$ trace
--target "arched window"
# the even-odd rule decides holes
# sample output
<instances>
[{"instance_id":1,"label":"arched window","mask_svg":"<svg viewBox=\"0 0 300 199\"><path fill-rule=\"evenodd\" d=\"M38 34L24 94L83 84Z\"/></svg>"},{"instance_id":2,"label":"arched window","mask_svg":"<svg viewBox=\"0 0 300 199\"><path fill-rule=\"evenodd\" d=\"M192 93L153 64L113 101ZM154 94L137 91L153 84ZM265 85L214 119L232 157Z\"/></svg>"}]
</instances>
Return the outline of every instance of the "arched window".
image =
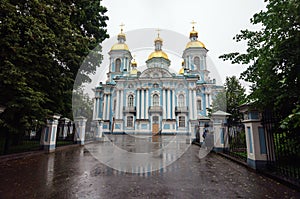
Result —
<instances>
[{"instance_id":1,"label":"arched window","mask_svg":"<svg viewBox=\"0 0 300 199\"><path fill-rule=\"evenodd\" d=\"M185 106L184 95L182 94L180 94L178 98L178 106L180 107L184 107Z\"/></svg>"},{"instance_id":2,"label":"arched window","mask_svg":"<svg viewBox=\"0 0 300 199\"><path fill-rule=\"evenodd\" d=\"M199 57L195 57L194 60L194 65L196 66L197 70L200 70L200 58Z\"/></svg>"},{"instance_id":3,"label":"arched window","mask_svg":"<svg viewBox=\"0 0 300 199\"><path fill-rule=\"evenodd\" d=\"M200 99L198 99L197 102L197 111L201 111L202 109L202 103Z\"/></svg>"},{"instance_id":4,"label":"arched window","mask_svg":"<svg viewBox=\"0 0 300 199\"><path fill-rule=\"evenodd\" d=\"M129 107L133 107L134 102L134 98L133 95L129 95L128 97L128 101L127 106Z\"/></svg>"},{"instance_id":5,"label":"arched window","mask_svg":"<svg viewBox=\"0 0 300 199\"><path fill-rule=\"evenodd\" d=\"M154 124L158 124L159 120L159 116L153 116L152 119Z\"/></svg>"},{"instance_id":6,"label":"arched window","mask_svg":"<svg viewBox=\"0 0 300 199\"><path fill-rule=\"evenodd\" d=\"M158 94L154 94L153 97L153 106L159 106L159 98Z\"/></svg>"},{"instance_id":7,"label":"arched window","mask_svg":"<svg viewBox=\"0 0 300 199\"><path fill-rule=\"evenodd\" d=\"M118 57L118 59L116 59L115 64L115 72L120 72L121 65L121 61Z\"/></svg>"},{"instance_id":8,"label":"arched window","mask_svg":"<svg viewBox=\"0 0 300 199\"><path fill-rule=\"evenodd\" d=\"M133 116L127 116L127 127L133 127Z\"/></svg>"},{"instance_id":9,"label":"arched window","mask_svg":"<svg viewBox=\"0 0 300 199\"><path fill-rule=\"evenodd\" d=\"M185 127L185 116L179 116L179 127Z\"/></svg>"},{"instance_id":10,"label":"arched window","mask_svg":"<svg viewBox=\"0 0 300 199\"><path fill-rule=\"evenodd\" d=\"M205 69L205 61L204 56L201 56L200 63L200 69L203 70Z\"/></svg>"}]
</instances>

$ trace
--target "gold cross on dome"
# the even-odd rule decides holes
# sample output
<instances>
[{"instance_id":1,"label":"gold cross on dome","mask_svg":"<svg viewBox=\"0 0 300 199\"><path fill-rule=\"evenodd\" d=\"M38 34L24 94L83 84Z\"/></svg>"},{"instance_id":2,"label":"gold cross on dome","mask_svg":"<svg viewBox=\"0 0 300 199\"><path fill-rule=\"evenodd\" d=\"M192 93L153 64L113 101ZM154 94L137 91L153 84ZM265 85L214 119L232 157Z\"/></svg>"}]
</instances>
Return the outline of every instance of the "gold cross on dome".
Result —
<instances>
[{"instance_id":1,"label":"gold cross on dome","mask_svg":"<svg viewBox=\"0 0 300 199\"><path fill-rule=\"evenodd\" d=\"M197 23L193 20L191 23L193 26L192 27L194 32L194 25Z\"/></svg>"},{"instance_id":2,"label":"gold cross on dome","mask_svg":"<svg viewBox=\"0 0 300 199\"><path fill-rule=\"evenodd\" d=\"M123 23L120 24L121 30L121 34L123 31L123 27L126 25Z\"/></svg>"},{"instance_id":3,"label":"gold cross on dome","mask_svg":"<svg viewBox=\"0 0 300 199\"><path fill-rule=\"evenodd\" d=\"M162 30L158 28L156 30L159 38L160 35L160 31Z\"/></svg>"}]
</instances>

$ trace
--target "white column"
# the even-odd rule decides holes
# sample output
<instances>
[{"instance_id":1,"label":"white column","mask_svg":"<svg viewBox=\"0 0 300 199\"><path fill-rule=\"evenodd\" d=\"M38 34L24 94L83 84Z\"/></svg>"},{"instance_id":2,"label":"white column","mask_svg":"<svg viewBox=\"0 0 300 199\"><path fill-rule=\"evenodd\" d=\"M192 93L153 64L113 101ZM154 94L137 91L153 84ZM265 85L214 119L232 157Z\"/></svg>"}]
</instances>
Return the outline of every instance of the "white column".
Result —
<instances>
[{"instance_id":1,"label":"white column","mask_svg":"<svg viewBox=\"0 0 300 199\"><path fill-rule=\"evenodd\" d=\"M144 104L145 106L144 101L144 90L142 90L141 93L141 119L144 119Z\"/></svg>"},{"instance_id":2,"label":"white column","mask_svg":"<svg viewBox=\"0 0 300 199\"><path fill-rule=\"evenodd\" d=\"M197 119L197 101L196 94L196 90L193 90L193 98L194 96L193 101L194 102L193 105L194 105L193 108L194 115L194 119Z\"/></svg>"},{"instance_id":3,"label":"white column","mask_svg":"<svg viewBox=\"0 0 300 199\"><path fill-rule=\"evenodd\" d=\"M120 106L119 113L119 118L122 119L123 117L123 105L124 107L123 103L124 105L123 94L124 94L122 89L121 91L120 89L120 104L119 102Z\"/></svg>"},{"instance_id":4,"label":"white column","mask_svg":"<svg viewBox=\"0 0 300 199\"><path fill-rule=\"evenodd\" d=\"M147 88L146 93L146 108L145 106L146 114L145 119L148 119L148 114L149 100L149 91Z\"/></svg>"},{"instance_id":5,"label":"white column","mask_svg":"<svg viewBox=\"0 0 300 199\"><path fill-rule=\"evenodd\" d=\"M120 105L120 97L119 92L121 91L117 90L116 91L116 100L115 115L116 119L119 119Z\"/></svg>"},{"instance_id":6,"label":"white column","mask_svg":"<svg viewBox=\"0 0 300 199\"><path fill-rule=\"evenodd\" d=\"M208 98L209 100L209 97L207 93L206 94L206 108L210 107L209 106L208 102L209 102Z\"/></svg>"},{"instance_id":7,"label":"white column","mask_svg":"<svg viewBox=\"0 0 300 199\"><path fill-rule=\"evenodd\" d=\"M212 98L210 93L209 97L210 105L212 104Z\"/></svg>"},{"instance_id":8,"label":"white column","mask_svg":"<svg viewBox=\"0 0 300 199\"><path fill-rule=\"evenodd\" d=\"M110 117L110 95L107 95L108 102L107 107L107 115L106 116L108 121Z\"/></svg>"},{"instance_id":9,"label":"white column","mask_svg":"<svg viewBox=\"0 0 300 199\"><path fill-rule=\"evenodd\" d=\"M167 92L167 97L168 99L167 104L168 108L167 119L170 119L171 117L170 105L171 101L170 94L170 89L168 89Z\"/></svg>"},{"instance_id":10,"label":"white column","mask_svg":"<svg viewBox=\"0 0 300 199\"><path fill-rule=\"evenodd\" d=\"M140 90L137 90L137 95L136 93L137 97L136 105L137 113L137 117L136 115L137 119L140 119L140 114L139 116L140 108Z\"/></svg>"},{"instance_id":11,"label":"white column","mask_svg":"<svg viewBox=\"0 0 300 199\"><path fill-rule=\"evenodd\" d=\"M175 89L173 89L172 92L172 119L175 119Z\"/></svg>"},{"instance_id":12,"label":"white column","mask_svg":"<svg viewBox=\"0 0 300 199\"><path fill-rule=\"evenodd\" d=\"M106 102L107 96L108 95L104 94L104 99L103 103L104 101L103 106L103 117L102 115L103 119L106 119L106 113L107 107Z\"/></svg>"},{"instance_id":13,"label":"white column","mask_svg":"<svg viewBox=\"0 0 300 199\"><path fill-rule=\"evenodd\" d=\"M192 115L192 110L193 112L192 107L193 109L192 104L192 94L190 89L189 91L189 117L191 120L193 116Z\"/></svg>"},{"instance_id":14,"label":"white column","mask_svg":"<svg viewBox=\"0 0 300 199\"><path fill-rule=\"evenodd\" d=\"M165 89L162 90L163 98L162 106L163 110L163 119L166 119L166 106L167 108L166 103Z\"/></svg>"}]
</instances>

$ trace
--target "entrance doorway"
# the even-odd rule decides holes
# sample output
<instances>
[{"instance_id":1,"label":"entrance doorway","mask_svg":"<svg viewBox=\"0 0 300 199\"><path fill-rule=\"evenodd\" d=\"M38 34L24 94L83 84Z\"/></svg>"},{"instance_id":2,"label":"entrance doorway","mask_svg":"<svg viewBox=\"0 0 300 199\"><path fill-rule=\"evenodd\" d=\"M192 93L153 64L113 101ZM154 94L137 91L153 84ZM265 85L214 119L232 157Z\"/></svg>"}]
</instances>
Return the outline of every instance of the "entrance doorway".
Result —
<instances>
[{"instance_id":1,"label":"entrance doorway","mask_svg":"<svg viewBox=\"0 0 300 199\"><path fill-rule=\"evenodd\" d=\"M152 133L153 135L158 133L159 131L159 116L153 116L152 119Z\"/></svg>"}]
</instances>

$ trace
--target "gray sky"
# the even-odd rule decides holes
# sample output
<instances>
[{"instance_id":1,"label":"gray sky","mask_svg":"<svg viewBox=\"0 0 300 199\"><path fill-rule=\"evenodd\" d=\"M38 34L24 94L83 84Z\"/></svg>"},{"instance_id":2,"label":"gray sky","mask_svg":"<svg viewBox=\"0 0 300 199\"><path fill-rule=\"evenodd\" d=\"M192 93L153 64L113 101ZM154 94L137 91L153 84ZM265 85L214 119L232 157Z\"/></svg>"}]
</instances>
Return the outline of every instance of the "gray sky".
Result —
<instances>
[{"instance_id":1,"label":"gray sky","mask_svg":"<svg viewBox=\"0 0 300 199\"><path fill-rule=\"evenodd\" d=\"M188 37L192 26L191 21L196 21L195 28L199 34L199 40L203 42L209 51L208 55L217 69L220 75L222 83L225 81L226 76L230 76L234 75L239 76L240 73L245 70L246 66L233 65L228 61L224 62L218 58L222 54L236 51L243 52L246 50L246 43L236 43L232 38L243 29L252 29L259 28L250 24L250 18L256 13L265 8L265 3L261 0L211 0L207 1L199 0L125 0L103 0L102 3L108 10L107 15L109 18L107 30L111 38L117 35L120 31L120 24L125 23L124 32L146 28L155 28L166 29L180 33ZM150 38L144 38L153 42L155 37ZM103 56L108 56L107 52L103 52ZM141 62L137 56L138 64ZM126 42L130 45L130 40ZM165 41L169 38L163 38ZM143 65L145 60L141 61Z\"/></svg>"}]
</instances>

